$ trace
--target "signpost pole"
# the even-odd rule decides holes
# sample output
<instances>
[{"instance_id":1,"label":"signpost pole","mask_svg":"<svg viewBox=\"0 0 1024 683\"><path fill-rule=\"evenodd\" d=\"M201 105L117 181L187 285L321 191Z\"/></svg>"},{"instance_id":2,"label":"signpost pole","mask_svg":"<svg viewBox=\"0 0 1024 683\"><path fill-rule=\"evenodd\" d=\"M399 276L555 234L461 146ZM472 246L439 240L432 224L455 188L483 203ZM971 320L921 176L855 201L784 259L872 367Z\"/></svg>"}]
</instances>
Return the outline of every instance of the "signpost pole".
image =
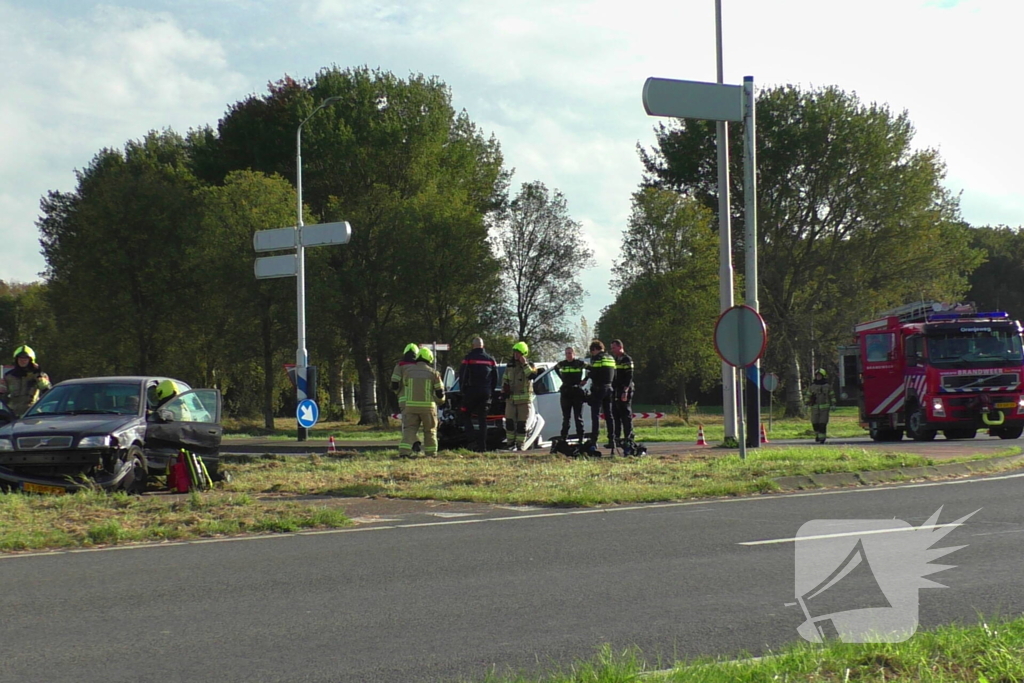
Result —
<instances>
[{"instance_id":1,"label":"signpost pole","mask_svg":"<svg viewBox=\"0 0 1024 683\"><path fill-rule=\"evenodd\" d=\"M746 76L743 83L744 146L745 252L745 272L746 304L755 310L759 311L757 271L757 222L756 201L755 90L752 76ZM759 448L760 396L760 366L758 360L746 370L748 384L747 399L747 445L752 448Z\"/></svg>"}]
</instances>

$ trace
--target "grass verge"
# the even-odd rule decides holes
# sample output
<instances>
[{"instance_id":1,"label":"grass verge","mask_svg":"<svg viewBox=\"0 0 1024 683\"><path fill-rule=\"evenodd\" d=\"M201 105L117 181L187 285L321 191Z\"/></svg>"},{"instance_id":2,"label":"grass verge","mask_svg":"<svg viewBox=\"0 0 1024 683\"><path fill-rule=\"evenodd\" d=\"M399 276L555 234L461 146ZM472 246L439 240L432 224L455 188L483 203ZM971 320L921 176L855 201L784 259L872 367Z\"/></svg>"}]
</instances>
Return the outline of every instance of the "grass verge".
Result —
<instances>
[{"instance_id":1,"label":"grass verge","mask_svg":"<svg viewBox=\"0 0 1024 683\"><path fill-rule=\"evenodd\" d=\"M305 529L341 527L351 523L341 510L284 500L258 500L249 494L217 491L191 494L183 497L157 496L129 496L123 493L81 491L67 496L44 496L16 493L0 494L0 551L5 552L57 548L72 548L154 541L175 541L207 537L294 531Z\"/></svg>"},{"instance_id":2,"label":"grass verge","mask_svg":"<svg viewBox=\"0 0 1024 683\"><path fill-rule=\"evenodd\" d=\"M707 658L682 663L666 671L647 670L640 652L634 649L616 653L606 645L591 661L576 663L567 670L544 676L531 676L490 674L479 680L492 683L659 683L699 681L703 683L743 683L759 681L885 682L892 683L970 681L980 683L1024 681L1024 619L1008 620L1001 619L974 625L949 625L918 633L903 643L885 644L856 644L832 643L824 645L796 643L760 659L716 660Z\"/></svg>"},{"instance_id":3,"label":"grass verge","mask_svg":"<svg viewBox=\"0 0 1024 683\"><path fill-rule=\"evenodd\" d=\"M381 450L347 457L301 456L266 456L221 465L234 478L214 491L181 496L151 495L140 497L92 491L54 497L18 493L0 494L0 552L188 539L346 526L350 522L335 504L354 496L550 506L586 506L745 495L777 490L776 477L841 472L875 471L937 464L929 458L911 454L846 447L758 448L741 461L735 452L713 449L681 455L662 455L636 459L571 460L541 451L510 453L443 452L433 458L397 459L394 450ZM331 504L299 500L304 494L335 497ZM977 455L959 461L985 459ZM1002 454L1020 452L1017 447Z\"/></svg>"}]
</instances>

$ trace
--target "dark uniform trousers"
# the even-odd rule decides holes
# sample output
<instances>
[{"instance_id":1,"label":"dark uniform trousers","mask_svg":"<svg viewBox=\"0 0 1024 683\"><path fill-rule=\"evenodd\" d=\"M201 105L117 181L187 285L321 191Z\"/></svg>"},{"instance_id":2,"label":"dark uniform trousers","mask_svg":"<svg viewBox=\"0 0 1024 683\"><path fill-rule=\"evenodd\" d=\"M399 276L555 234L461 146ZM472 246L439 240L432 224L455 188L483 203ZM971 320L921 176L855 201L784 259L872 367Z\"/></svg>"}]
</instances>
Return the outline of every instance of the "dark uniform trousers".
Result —
<instances>
[{"instance_id":1,"label":"dark uniform trousers","mask_svg":"<svg viewBox=\"0 0 1024 683\"><path fill-rule=\"evenodd\" d=\"M561 436L563 440L568 437L570 416L574 418L574 425L577 438L582 441L584 433L584 426L582 414L584 400L585 396L582 388L578 386L563 388L560 394L560 403L562 414Z\"/></svg>"},{"instance_id":2,"label":"dark uniform trousers","mask_svg":"<svg viewBox=\"0 0 1024 683\"><path fill-rule=\"evenodd\" d=\"M612 398L612 428L610 428L610 433L614 433L614 440L616 444L621 445L629 442L633 436L633 424L631 403L632 399L632 390L626 390L627 400L622 402L620 393L615 394Z\"/></svg>"},{"instance_id":3,"label":"dark uniform trousers","mask_svg":"<svg viewBox=\"0 0 1024 683\"><path fill-rule=\"evenodd\" d=\"M480 452L487 451L487 416L491 397L485 394L472 394L465 396L463 406L463 415L467 433L477 432L477 447ZM474 422L479 423L479 429L474 429Z\"/></svg>"},{"instance_id":4,"label":"dark uniform trousers","mask_svg":"<svg viewBox=\"0 0 1024 683\"><path fill-rule=\"evenodd\" d=\"M602 412L605 414L607 426L609 430L609 439L612 439L611 402L613 391L611 384L603 385L593 386L591 390L590 401L592 421L592 432L591 436L596 444L599 440L600 427L601 423L600 416Z\"/></svg>"}]
</instances>

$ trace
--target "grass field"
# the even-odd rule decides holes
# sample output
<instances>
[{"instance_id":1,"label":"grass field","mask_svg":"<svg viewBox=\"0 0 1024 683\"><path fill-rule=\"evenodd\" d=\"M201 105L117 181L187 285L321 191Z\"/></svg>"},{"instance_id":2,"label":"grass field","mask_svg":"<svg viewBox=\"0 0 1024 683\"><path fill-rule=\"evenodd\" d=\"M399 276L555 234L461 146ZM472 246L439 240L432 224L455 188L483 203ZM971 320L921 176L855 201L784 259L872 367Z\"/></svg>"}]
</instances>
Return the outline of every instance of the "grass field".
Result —
<instances>
[{"instance_id":1,"label":"grass field","mask_svg":"<svg viewBox=\"0 0 1024 683\"><path fill-rule=\"evenodd\" d=\"M648 419L636 420L634 424L638 440L654 442L677 441L695 441L699 427L703 427L708 442L721 442L724 436L723 419L719 408L717 412L691 414L689 421L671 413L661 420ZM354 440L395 441L400 437L400 424L395 420L390 420L390 426L360 426L351 421L321 422L307 433L310 439L325 439L332 435L338 441ZM263 429L262 423L233 419L225 419L225 435L235 438L249 436L263 438L296 439L295 419L291 418L276 418L274 432ZM767 413L761 417L769 439L813 439L814 434L807 419L782 418L778 410L777 415L769 421ZM857 409L853 407L839 407L833 413L829 427L830 437L866 436L867 432L858 423ZM635 407L634 412L655 412L649 407Z\"/></svg>"}]
</instances>

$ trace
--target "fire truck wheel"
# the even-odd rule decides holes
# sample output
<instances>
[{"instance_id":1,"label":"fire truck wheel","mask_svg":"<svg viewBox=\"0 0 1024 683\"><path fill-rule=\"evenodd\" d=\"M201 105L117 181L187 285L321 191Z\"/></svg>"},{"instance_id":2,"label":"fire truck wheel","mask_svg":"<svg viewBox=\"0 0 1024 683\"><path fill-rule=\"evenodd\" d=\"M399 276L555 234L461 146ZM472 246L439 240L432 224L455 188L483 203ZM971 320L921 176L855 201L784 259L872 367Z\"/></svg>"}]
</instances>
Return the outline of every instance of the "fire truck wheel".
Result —
<instances>
[{"instance_id":1,"label":"fire truck wheel","mask_svg":"<svg viewBox=\"0 0 1024 683\"><path fill-rule=\"evenodd\" d=\"M1009 427L992 428L990 432L992 436L996 436L1002 439L1018 439L1024 431L1024 426L1011 426Z\"/></svg>"},{"instance_id":2,"label":"fire truck wheel","mask_svg":"<svg viewBox=\"0 0 1024 683\"><path fill-rule=\"evenodd\" d=\"M972 439L976 437L977 429L969 428L964 428L960 429L947 429L942 431L946 439Z\"/></svg>"},{"instance_id":3,"label":"fire truck wheel","mask_svg":"<svg viewBox=\"0 0 1024 683\"><path fill-rule=\"evenodd\" d=\"M907 435L915 441L930 441L934 439L936 435L936 430L924 428L925 420L922 410L916 410L908 416L906 428Z\"/></svg>"}]
</instances>

